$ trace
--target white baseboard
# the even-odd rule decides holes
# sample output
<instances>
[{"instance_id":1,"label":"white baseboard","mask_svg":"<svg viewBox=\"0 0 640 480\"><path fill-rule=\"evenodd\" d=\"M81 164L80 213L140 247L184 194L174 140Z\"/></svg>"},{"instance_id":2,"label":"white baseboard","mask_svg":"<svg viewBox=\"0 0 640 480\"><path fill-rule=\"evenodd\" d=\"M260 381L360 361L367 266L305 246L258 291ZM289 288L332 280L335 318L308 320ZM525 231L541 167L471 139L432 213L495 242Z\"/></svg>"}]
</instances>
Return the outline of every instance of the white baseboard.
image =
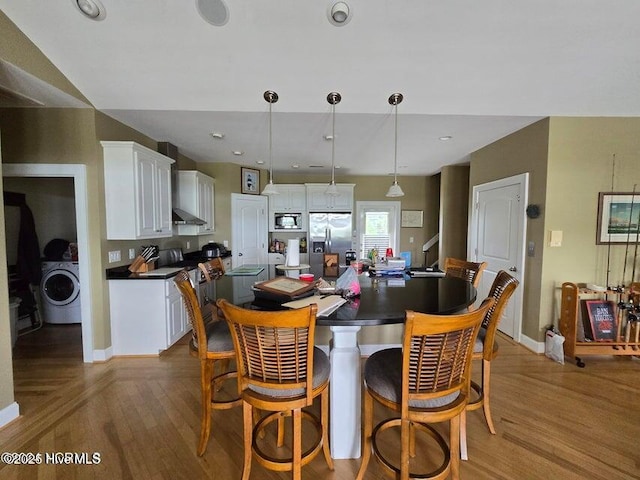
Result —
<instances>
[{"instance_id":1,"label":"white baseboard","mask_svg":"<svg viewBox=\"0 0 640 480\"><path fill-rule=\"evenodd\" d=\"M113 357L113 347L111 346L106 349L102 350L94 350L93 353L93 358L94 362L105 362L109 360Z\"/></svg>"},{"instance_id":2,"label":"white baseboard","mask_svg":"<svg viewBox=\"0 0 640 480\"><path fill-rule=\"evenodd\" d=\"M540 342L536 341L525 335L521 335L520 342L523 346L532 351L539 354L544 353L545 349L545 345L544 342Z\"/></svg>"},{"instance_id":3,"label":"white baseboard","mask_svg":"<svg viewBox=\"0 0 640 480\"><path fill-rule=\"evenodd\" d=\"M6 425L20 416L18 403L14 401L14 402L9 405L0 411L0 428Z\"/></svg>"}]
</instances>

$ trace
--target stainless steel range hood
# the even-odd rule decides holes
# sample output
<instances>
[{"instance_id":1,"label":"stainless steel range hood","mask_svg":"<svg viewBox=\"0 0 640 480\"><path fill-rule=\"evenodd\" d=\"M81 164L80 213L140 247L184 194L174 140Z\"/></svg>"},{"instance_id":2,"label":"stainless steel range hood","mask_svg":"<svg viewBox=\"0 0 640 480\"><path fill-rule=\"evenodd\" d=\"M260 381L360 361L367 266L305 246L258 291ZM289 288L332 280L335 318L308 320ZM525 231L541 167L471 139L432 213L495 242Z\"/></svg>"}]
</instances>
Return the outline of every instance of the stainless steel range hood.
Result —
<instances>
[{"instance_id":1,"label":"stainless steel range hood","mask_svg":"<svg viewBox=\"0 0 640 480\"><path fill-rule=\"evenodd\" d=\"M181 209L174 207L172 211L172 218L173 224L178 225L203 225L207 223L205 221Z\"/></svg>"},{"instance_id":2,"label":"stainless steel range hood","mask_svg":"<svg viewBox=\"0 0 640 480\"><path fill-rule=\"evenodd\" d=\"M179 196L179 185L177 176L178 148L174 145L168 142L158 142L158 152L177 161L171 165L172 199L172 204L174 205L172 212L172 221L174 225L205 225L207 222L188 212L176 207L175 206L178 202Z\"/></svg>"}]
</instances>

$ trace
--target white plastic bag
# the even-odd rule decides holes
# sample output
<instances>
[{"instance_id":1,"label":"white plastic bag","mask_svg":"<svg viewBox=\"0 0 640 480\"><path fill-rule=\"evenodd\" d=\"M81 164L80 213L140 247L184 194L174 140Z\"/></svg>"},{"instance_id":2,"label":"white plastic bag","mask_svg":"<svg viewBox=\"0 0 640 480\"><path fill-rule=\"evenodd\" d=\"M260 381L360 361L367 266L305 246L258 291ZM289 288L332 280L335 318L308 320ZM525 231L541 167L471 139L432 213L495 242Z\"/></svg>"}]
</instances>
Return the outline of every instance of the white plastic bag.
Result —
<instances>
[{"instance_id":1,"label":"white plastic bag","mask_svg":"<svg viewBox=\"0 0 640 480\"><path fill-rule=\"evenodd\" d=\"M547 329L545 337L545 355L549 358L563 365L564 365L564 353L563 346L565 339L560 333L551 329Z\"/></svg>"},{"instance_id":2,"label":"white plastic bag","mask_svg":"<svg viewBox=\"0 0 640 480\"><path fill-rule=\"evenodd\" d=\"M353 267L349 267L336 281L336 289L342 291L342 296L346 298L350 298L359 295L361 291L357 273Z\"/></svg>"}]
</instances>

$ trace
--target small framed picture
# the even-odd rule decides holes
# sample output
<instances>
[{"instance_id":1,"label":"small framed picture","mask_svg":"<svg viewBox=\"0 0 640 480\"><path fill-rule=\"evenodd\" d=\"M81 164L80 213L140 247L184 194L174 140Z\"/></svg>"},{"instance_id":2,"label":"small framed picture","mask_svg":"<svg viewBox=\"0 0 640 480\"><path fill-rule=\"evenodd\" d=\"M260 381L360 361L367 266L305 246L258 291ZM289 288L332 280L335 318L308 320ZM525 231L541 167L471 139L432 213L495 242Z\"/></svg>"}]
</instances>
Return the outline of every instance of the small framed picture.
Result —
<instances>
[{"instance_id":1,"label":"small framed picture","mask_svg":"<svg viewBox=\"0 0 640 480\"><path fill-rule=\"evenodd\" d=\"M423 227L423 210L402 210L401 215L401 227L408 228L419 228Z\"/></svg>"},{"instance_id":2,"label":"small framed picture","mask_svg":"<svg viewBox=\"0 0 640 480\"><path fill-rule=\"evenodd\" d=\"M596 244L620 244L625 243L636 244L640 243L640 194L633 192L600 192L599 197L598 210L597 233Z\"/></svg>"},{"instance_id":3,"label":"small framed picture","mask_svg":"<svg viewBox=\"0 0 640 480\"><path fill-rule=\"evenodd\" d=\"M259 170L249 168L241 167L241 193L246 194L259 194L260 176Z\"/></svg>"}]
</instances>

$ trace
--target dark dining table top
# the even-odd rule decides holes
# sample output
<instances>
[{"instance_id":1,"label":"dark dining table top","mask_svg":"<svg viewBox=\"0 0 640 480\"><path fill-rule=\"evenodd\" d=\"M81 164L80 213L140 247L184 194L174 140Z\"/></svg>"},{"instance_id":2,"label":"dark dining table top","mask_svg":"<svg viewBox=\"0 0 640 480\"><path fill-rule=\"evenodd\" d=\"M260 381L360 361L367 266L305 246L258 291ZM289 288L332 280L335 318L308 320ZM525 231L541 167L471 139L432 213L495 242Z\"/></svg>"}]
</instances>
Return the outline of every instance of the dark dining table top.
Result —
<instances>
[{"instance_id":1,"label":"dark dining table top","mask_svg":"<svg viewBox=\"0 0 640 480\"><path fill-rule=\"evenodd\" d=\"M417 312L437 314L453 314L464 310L475 301L477 291L468 281L452 277L424 277L394 276L370 277L366 272L358 276L361 291L360 296L350 300L327 317L317 316L316 325L327 326L368 326L404 323L406 310L412 310ZM278 304L260 299L254 299L253 308L278 309ZM220 278L219 282L233 282L235 277L227 277L226 275Z\"/></svg>"}]
</instances>

